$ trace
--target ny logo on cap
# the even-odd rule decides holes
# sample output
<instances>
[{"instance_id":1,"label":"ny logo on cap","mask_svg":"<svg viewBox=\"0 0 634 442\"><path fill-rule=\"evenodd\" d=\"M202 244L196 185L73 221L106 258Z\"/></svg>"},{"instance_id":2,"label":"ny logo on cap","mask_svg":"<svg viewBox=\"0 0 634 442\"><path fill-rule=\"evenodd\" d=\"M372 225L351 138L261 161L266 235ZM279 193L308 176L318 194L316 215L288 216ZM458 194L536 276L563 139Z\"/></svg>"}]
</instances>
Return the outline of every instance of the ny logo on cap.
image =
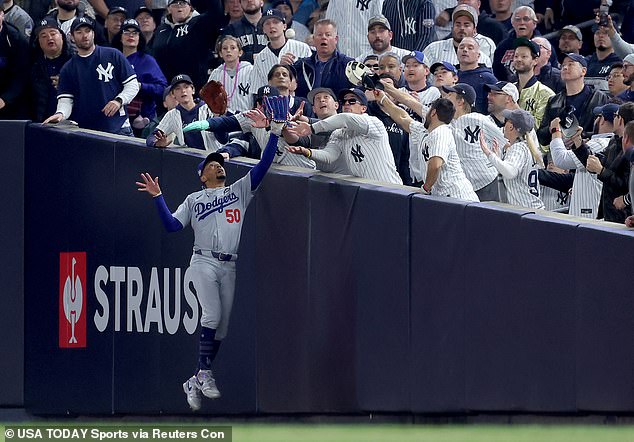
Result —
<instances>
[{"instance_id":1,"label":"ny logo on cap","mask_svg":"<svg viewBox=\"0 0 634 442\"><path fill-rule=\"evenodd\" d=\"M48 24L48 21L46 20L42 20L41 19L40 26L44 26Z\"/></svg>"},{"instance_id":2,"label":"ny logo on cap","mask_svg":"<svg viewBox=\"0 0 634 442\"><path fill-rule=\"evenodd\" d=\"M80 19L79 17L79 23L89 23L89 22L85 17L81 17Z\"/></svg>"},{"instance_id":3,"label":"ny logo on cap","mask_svg":"<svg viewBox=\"0 0 634 442\"><path fill-rule=\"evenodd\" d=\"M268 10L266 14L270 16L273 15L273 10L271 9L269 10Z\"/></svg>"},{"instance_id":4,"label":"ny logo on cap","mask_svg":"<svg viewBox=\"0 0 634 442\"><path fill-rule=\"evenodd\" d=\"M177 80L181 80L185 77L182 75L177 75L176 78Z\"/></svg>"}]
</instances>

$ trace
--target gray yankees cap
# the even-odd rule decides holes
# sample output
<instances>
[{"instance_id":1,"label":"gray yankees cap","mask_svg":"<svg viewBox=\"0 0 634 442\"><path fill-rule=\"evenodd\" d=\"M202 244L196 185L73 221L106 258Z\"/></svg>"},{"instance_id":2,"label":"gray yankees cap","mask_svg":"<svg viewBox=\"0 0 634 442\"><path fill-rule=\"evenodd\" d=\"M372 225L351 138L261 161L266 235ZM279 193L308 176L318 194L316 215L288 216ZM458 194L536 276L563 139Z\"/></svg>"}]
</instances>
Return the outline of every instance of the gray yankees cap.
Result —
<instances>
[{"instance_id":1,"label":"gray yankees cap","mask_svg":"<svg viewBox=\"0 0 634 442\"><path fill-rule=\"evenodd\" d=\"M528 112L522 109L514 109L512 110L506 109L501 112L504 118L511 121L513 125L519 132L524 134L528 132L534 128L535 124L535 120L533 116Z\"/></svg>"},{"instance_id":2,"label":"gray yankees cap","mask_svg":"<svg viewBox=\"0 0 634 442\"><path fill-rule=\"evenodd\" d=\"M336 95L335 94L332 90L333 89L322 87L317 88L313 89L307 94L307 98L310 103L313 104L315 96L319 93L325 93L329 94L336 102L338 100Z\"/></svg>"}]
</instances>

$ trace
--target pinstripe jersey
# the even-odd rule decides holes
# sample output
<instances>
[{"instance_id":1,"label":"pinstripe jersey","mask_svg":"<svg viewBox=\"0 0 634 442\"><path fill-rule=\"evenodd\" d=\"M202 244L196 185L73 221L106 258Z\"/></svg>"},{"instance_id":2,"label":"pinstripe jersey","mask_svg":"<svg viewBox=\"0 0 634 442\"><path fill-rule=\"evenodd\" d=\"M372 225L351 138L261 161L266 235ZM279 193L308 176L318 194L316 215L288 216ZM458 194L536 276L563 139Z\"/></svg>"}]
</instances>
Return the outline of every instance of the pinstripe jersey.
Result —
<instances>
[{"instance_id":1,"label":"pinstripe jersey","mask_svg":"<svg viewBox=\"0 0 634 442\"><path fill-rule=\"evenodd\" d=\"M383 14L388 20L391 25L393 33L393 39L392 43L396 46L410 50L417 50L422 51L427 45L436 40L436 32L434 22L436 15L436 9L432 0L384 0L383 7Z\"/></svg>"},{"instance_id":2,"label":"pinstripe jersey","mask_svg":"<svg viewBox=\"0 0 634 442\"><path fill-rule=\"evenodd\" d=\"M432 86L428 86L425 90L417 92L418 98L422 106L422 114L426 115L431 105L436 99L441 98L441 94L439 89ZM399 89L409 94L411 89L404 87ZM414 112L407 109L410 115L414 115Z\"/></svg>"},{"instance_id":3,"label":"pinstripe jersey","mask_svg":"<svg viewBox=\"0 0 634 442\"><path fill-rule=\"evenodd\" d=\"M315 162L310 159L303 156L290 153L286 148L288 145L284 139L280 136L278 143L275 156L273 162L276 164L314 169L316 169ZM251 132L260 146L261 150L265 148L269 139L269 132L265 128L253 128L252 121L243 114L239 114L235 116L244 132Z\"/></svg>"},{"instance_id":4,"label":"pinstripe jersey","mask_svg":"<svg viewBox=\"0 0 634 442\"><path fill-rule=\"evenodd\" d=\"M570 194L566 192L560 191L540 184L540 196L544 204L545 210L550 211L561 210L559 209L569 208L570 202Z\"/></svg>"},{"instance_id":5,"label":"pinstripe jersey","mask_svg":"<svg viewBox=\"0 0 634 442\"><path fill-rule=\"evenodd\" d=\"M157 129L162 130L166 135L175 134L174 144L181 146L185 146L185 137L182 129L184 125L179 110L175 108L167 112L159 123ZM222 146L216 139L212 131L202 131L201 134L205 148L207 152L214 152ZM205 120L214 116L214 115L205 103L199 108L197 121Z\"/></svg>"},{"instance_id":6,"label":"pinstripe jersey","mask_svg":"<svg viewBox=\"0 0 634 442\"><path fill-rule=\"evenodd\" d=\"M575 155L572 151L566 149L561 138L553 138L550 144L551 153L554 164L561 168L570 169L576 169L570 201L569 215L596 219L597 215L603 183L597 178L597 174L589 173ZM601 152L606 148L613 134L598 134L593 136L586 144L593 154Z\"/></svg>"},{"instance_id":7,"label":"pinstripe jersey","mask_svg":"<svg viewBox=\"0 0 634 442\"><path fill-rule=\"evenodd\" d=\"M464 172L468 179L472 184L475 191L479 190L491 183L497 178L498 172L485 156L480 146L480 134L484 131L486 141L491 145L494 139L498 139L498 145L501 149L506 143L503 133L489 117L474 112L469 114L464 115L452 121L451 125L454 131L454 136L458 154L460 158Z\"/></svg>"},{"instance_id":8,"label":"pinstripe jersey","mask_svg":"<svg viewBox=\"0 0 634 442\"><path fill-rule=\"evenodd\" d=\"M268 84L268 76L270 69L276 64L280 64L282 55L289 53L295 55L297 59L311 56L312 52L307 44L296 40L288 40L280 50L279 55L275 55L267 45L264 49L254 56L253 72L251 81L254 94L260 87Z\"/></svg>"},{"instance_id":9,"label":"pinstripe jersey","mask_svg":"<svg viewBox=\"0 0 634 442\"><path fill-rule=\"evenodd\" d=\"M228 70L225 72L225 63L212 71L208 81L213 80L218 81L223 84L227 93L228 101L228 111L233 113L242 112L251 109L253 105L252 95L258 90L252 86L252 75L253 67L250 62L241 61L238 66L237 72Z\"/></svg>"},{"instance_id":10,"label":"pinstripe jersey","mask_svg":"<svg viewBox=\"0 0 634 442\"><path fill-rule=\"evenodd\" d=\"M382 13L383 0L330 0L326 13L325 18L332 20L337 24L339 38L338 45L338 51L353 58L359 57L363 53L370 52L372 49L367 39L367 26L370 18Z\"/></svg>"},{"instance_id":11,"label":"pinstripe jersey","mask_svg":"<svg viewBox=\"0 0 634 442\"><path fill-rule=\"evenodd\" d=\"M423 50L428 66L431 66L435 63L445 61L457 66L459 62L456 51L456 49L453 44L453 38L448 39L434 42L430 44ZM495 44L491 39L480 34L476 34L475 38L480 45L480 55L477 63L483 64L487 67L492 67L493 54L496 48Z\"/></svg>"},{"instance_id":12,"label":"pinstripe jersey","mask_svg":"<svg viewBox=\"0 0 634 442\"><path fill-rule=\"evenodd\" d=\"M366 178L386 183L403 184L397 172L386 129L383 124L378 118L363 114L341 113L313 123L315 133L332 131L330 138L324 149L318 150L312 150L312 157L318 165L322 163L331 164L338 158L343 155L352 174L357 177Z\"/></svg>"},{"instance_id":13,"label":"pinstripe jersey","mask_svg":"<svg viewBox=\"0 0 634 442\"><path fill-rule=\"evenodd\" d=\"M479 201L478 197L474 191L472 185L467 179L462 168L456 149L453 132L450 125L443 124L428 133L423 124L414 120L410 124L410 146L421 152L422 158L422 172L423 180L426 179L429 160L433 157L441 157L443 162L436 181L431 188L431 195L451 197L471 201Z\"/></svg>"},{"instance_id":14,"label":"pinstripe jersey","mask_svg":"<svg viewBox=\"0 0 634 442\"><path fill-rule=\"evenodd\" d=\"M488 159L502 174L509 204L515 205L528 208L540 209L544 209L544 204L540 197L540 188L538 176L538 167L533 158L525 141L517 141L504 151L501 159L494 154L489 155ZM510 165L514 169L512 176L505 176L503 163Z\"/></svg>"}]
</instances>

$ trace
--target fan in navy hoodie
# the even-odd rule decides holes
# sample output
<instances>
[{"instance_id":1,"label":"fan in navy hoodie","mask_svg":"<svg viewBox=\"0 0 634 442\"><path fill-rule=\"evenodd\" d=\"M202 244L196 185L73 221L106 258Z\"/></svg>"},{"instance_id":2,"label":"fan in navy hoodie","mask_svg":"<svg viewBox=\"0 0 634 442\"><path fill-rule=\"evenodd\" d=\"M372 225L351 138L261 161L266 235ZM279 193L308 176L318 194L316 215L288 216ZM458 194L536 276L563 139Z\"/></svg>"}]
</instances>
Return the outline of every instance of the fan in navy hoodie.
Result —
<instances>
[{"instance_id":1,"label":"fan in navy hoodie","mask_svg":"<svg viewBox=\"0 0 634 442\"><path fill-rule=\"evenodd\" d=\"M498 81L494 75L491 69L482 64L478 64L478 60L480 56L480 48L478 43L473 37L465 37L459 44L457 53L460 64L460 68L458 72L459 82L468 84L474 88L476 95L475 111L483 114L487 114L487 95L484 89L485 84L493 84Z\"/></svg>"}]
</instances>

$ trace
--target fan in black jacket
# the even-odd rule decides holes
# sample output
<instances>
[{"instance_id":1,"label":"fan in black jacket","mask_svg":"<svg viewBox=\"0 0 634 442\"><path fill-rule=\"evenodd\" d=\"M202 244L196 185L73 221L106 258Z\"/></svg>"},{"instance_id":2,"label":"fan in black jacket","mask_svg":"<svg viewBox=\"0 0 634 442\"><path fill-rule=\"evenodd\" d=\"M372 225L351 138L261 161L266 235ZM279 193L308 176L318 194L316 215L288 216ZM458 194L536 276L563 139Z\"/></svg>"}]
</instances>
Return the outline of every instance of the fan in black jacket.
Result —
<instances>
[{"instance_id":1,"label":"fan in black jacket","mask_svg":"<svg viewBox=\"0 0 634 442\"><path fill-rule=\"evenodd\" d=\"M37 23L32 36L33 61L30 73L31 92L30 97L30 114L32 119L37 122L42 122L56 111L57 103L57 85L59 73L62 67L72 56L72 49L68 42L64 33L55 19L49 17Z\"/></svg>"},{"instance_id":2,"label":"fan in black jacket","mask_svg":"<svg viewBox=\"0 0 634 442\"><path fill-rule=\"evenodd\" d=\"M214 46L220 30L226 21L222 2L218 0L210 0L208 11L201 15L193 9L189 0L170 0L167 9L169 13L166 17L165 22L156 29L152 40L147 51L155 58L166 78L172 78L180 74L186 74L191 76L197 91L205 84L209 75L207 71L208 60L210 51Z\"/></svg>"},{"instance_id":3,"label":"fan in black jacket","mask_svg":"<svg viewBox=\"0 0 634 442\"><path fill-rule=\"evenodd\" d=\"M4 21L4 12L0 10L0 119L10 119L23 118L25 111L24 94L27 78L24 72L28 72L29 57L24 55L28 53L28 43L18 29Z\"/></svg>"}]
</instances>

